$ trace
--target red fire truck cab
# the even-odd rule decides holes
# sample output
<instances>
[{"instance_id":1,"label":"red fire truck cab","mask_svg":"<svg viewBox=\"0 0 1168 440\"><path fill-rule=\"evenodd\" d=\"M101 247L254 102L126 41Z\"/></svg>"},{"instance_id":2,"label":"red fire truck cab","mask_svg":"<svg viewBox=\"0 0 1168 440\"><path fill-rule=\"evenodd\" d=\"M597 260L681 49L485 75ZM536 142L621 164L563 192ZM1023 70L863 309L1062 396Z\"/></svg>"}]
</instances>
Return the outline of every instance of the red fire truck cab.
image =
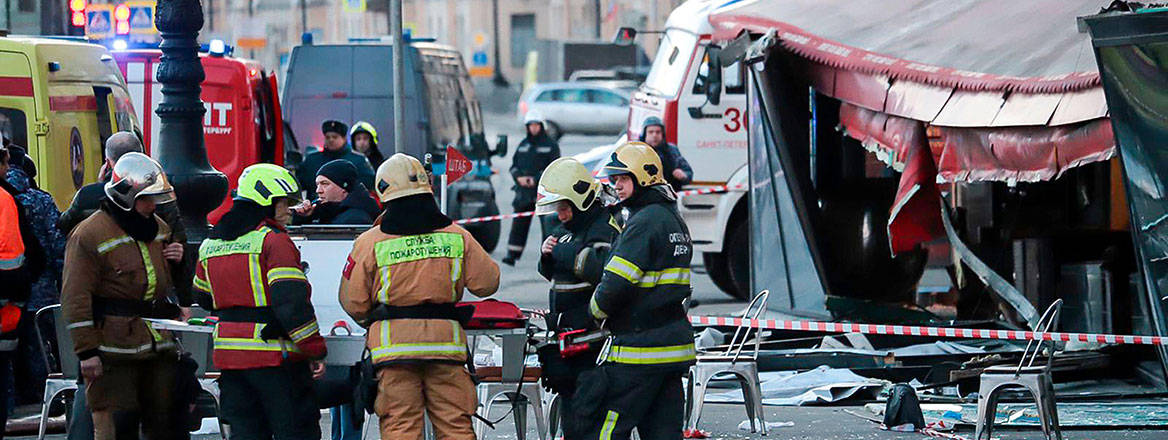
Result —
<instances>
[{"instance_id":1,"label":"red fire truck cab","mask_svg":"<svg viewBox=\"0 0 1168 440\"><path fill-rule=\"evenodd\" d=\"M276 77L253 60L203 53L199 55L205 72L201 95L206 111L203 119L205 143L210 164L227 176L233 191L243 168L256 163L272 163L283 166L283 124L277 90ZM144 145L148 154L157 158L157 150L153 148L159 132L160 120L155 111L162 98L161 84L156 81L156 72L160 63L161 51L153 49L113 51L116 61L124 76L139 120L142 124ZM231 207L230 194L223 204L207 217L213 224Z\"/></svg>"}]
</instances>

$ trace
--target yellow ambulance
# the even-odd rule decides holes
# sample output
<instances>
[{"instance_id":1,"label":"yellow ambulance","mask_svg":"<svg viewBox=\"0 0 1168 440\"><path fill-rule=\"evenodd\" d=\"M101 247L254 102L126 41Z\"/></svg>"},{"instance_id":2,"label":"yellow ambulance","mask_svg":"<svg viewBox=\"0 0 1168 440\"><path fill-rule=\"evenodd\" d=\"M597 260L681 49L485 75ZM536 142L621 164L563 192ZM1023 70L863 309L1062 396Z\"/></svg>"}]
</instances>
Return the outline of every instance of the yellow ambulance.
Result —
<instances>
[{"instance_id":1,"label":"yellow ambulance","mask_svg":"<svg viewBox=\"0 0 1168 440\"><path fill-rule=\"evenodd\" d=\"M140 131L123 75L114 59L104 47L75 40L38 37L13 36L0 33L0 132L14 145L26 148L38 168L37 183L41 188L51 193L60 209L67 207L77 189L86 184L97 181L103 162L103 141L116 131Z\"/></svg>"}]
</instances>

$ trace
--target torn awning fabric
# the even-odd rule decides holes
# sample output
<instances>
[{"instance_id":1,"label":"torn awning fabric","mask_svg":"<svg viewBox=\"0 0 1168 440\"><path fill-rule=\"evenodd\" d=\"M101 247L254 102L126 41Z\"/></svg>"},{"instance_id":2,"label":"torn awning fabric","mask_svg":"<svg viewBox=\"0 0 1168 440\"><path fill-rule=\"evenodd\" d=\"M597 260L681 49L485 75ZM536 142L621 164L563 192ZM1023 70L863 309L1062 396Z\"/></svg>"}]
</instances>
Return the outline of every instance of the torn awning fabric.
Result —
<instances>
[{"instance_id":1,"label":"torn awning fabric","mask_svg":"<svg viewBox=\"0 0 1168 440\"><path fill-rule=\"evenodd\" d=\"M909 0L898 2L858 2L838 0L750 0L725 4L710 15L714 40L730 39L744 32L771 35L778 42L768 50L782 50L799 56L795 69L805 75L818 93L841 100L840 127L888 165L903 173L888 223L890 246L895 255L944 235L936 208L940 202L936 183L968 181L1032 182L1056 179L1069 168L1110 159L1115 155L1115 144L1096 66L1090 62L1090 39L1076 30L1075 17L1097 12L1106 2L1087 0L1037 0L1021 3L1002 0L936 2Z\"/></svg>"}]
</instances>

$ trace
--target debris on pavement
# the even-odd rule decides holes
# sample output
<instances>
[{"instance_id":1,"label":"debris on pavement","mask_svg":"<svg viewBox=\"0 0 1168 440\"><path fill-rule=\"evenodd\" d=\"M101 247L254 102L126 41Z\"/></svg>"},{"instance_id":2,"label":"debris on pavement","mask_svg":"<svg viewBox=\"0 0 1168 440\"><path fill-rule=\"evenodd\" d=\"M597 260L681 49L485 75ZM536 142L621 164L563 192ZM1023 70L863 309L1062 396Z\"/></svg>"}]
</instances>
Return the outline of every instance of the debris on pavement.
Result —
<instances>
[{"instance_id":1,"label":"debris on pavement","mask_svg":"<svg viewBox=\"0 0 1168 440\"><path fill-rule=\"evenodd\" d=\"M766 427L768 431L775 428L787 427L791 427L795 426L795 423L791 421L779 422L771 422L766 422ZM749 420L744 420L738 425L738 429L742 431L751 431L751 425Z\"/></svg>"},{"instance_id":2,"label":"debris on pavement","mask_svg":"<svg viewBox=\"0 0 1168 440\"><path fill-rule=\"evenodd\" d=\"M781 406L796 406L810 404L822 404L839 402L851 398L873 398L888 383L881 380L862 377L849 370L821 366L810 371L798 372L789 371L783 372L768 372L760 373L761 391L764 405ZM705 401L709 403L743 403L741 391L736 390L719 393L707 394Z\"/></svg>"}]
</instances>

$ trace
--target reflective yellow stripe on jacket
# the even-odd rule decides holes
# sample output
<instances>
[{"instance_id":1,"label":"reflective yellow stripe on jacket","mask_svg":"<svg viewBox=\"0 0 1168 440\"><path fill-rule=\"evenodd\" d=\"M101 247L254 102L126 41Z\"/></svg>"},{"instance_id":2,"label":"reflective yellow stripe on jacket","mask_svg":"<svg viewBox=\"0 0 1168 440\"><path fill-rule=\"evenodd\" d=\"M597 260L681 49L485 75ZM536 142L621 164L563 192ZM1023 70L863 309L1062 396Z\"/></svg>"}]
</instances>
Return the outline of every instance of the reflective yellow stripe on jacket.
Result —
<instances>
[{"instance_id":1,"label":"reflective yellow stripe on jacket","mask_svg":"<svg viewBox=\"0 0 1168 440\"><path fill-rule=\"evenodd\" d=\"M377 346L371 350L372 362L377 363L394 360L407 359L446 358L465 356L467 352L465 335L460 324L454 321L449 321L452 325L452 335L448 342L442 341L438 342L410 343L393 342L391 321L380 321L377 323L379 335Z\"/></svg>"},{"instance_id":2,"label":"reflective yellow stripe on jacket","mask_svg":"<svg viewBox=\"0 0 1168 440\"><path fill-rule=\"evenodd\" d=\"M266 324L255 324L252 336L247 338L239 337L224 337L220 336L220 328L218 324L213 332L213 339L214 349L219 350L269 351L283 351L291 353L300 353L299 349L295 345L284 339L274 340L265 340L260 337L262 330Z\"/></svg>"},{"instance_id":3,"label":"reflective yellow stripe on jacket","mask_svg":"<svg viewBox=\"0 0 1168 440\"><path fill-rule=\"evenodd\" d=\"M640 365L649 365L687 362L696 360L696 349L693 343L684 344L682 345L657 347L634 347L613 345L606 359L610 362Z\"/></svg>"},{"instance_id":4,"label":"reflective yellow stripe on jacket","mask_svg":"<svg viewBox=\"0 0 1168 440\"><path fill-rule=\"evenodd\" d=\"M692 271L688 268L668 268L658 271L643 271L635 264L618 256L613 256L605 268L606 271L617 275L640 288L651 288L661 285L689 285Z\"/></svg>"},{"instance_id":5,"label":"reflective yellow stripe on jacket","mask_svg":"<svg viewBox=\"0 0 1168 440\"><path fill-rule=\"evenodd\" d=\"M283 278L304 278L303 272L296 268L273 268L265 274L260 264L260 256L265 238L271 229L267 227L263 227L247 233L234 240L206 239L199 249L199 264L204 264L210 258L229 255L242 254L248 254L248 264L250 292L256 307L263 307L268 306L265 285L271 283L273 275ZM201 280L196 277L194 284L196 288L211 292L211 284L206 280Z\"/></svg>"},{"instance_id":6,"label":"reflective yellow stripe on jacket","mask_svg":"<svg viewBox=\"0 0 1168 440\"><path fill-rule=\"evenodd\" d=\"M428 259L450 259L451 303L458 298L457 284L461 278L465 247L462 235L448 232L435 232L391 239L376 243L374 247L378 269L376 299L380 303L390 305L389 291L391 286L391 275L399 264ZM417 342L416 336L409 342L401 342L404 338L393 338L391 321L379 321L375 325L379 334L375 346L371 350L372 358L375 363L388 361L410 359L452 359L465 358L467 352L465 334L457 321L448 321L452 328L450 336L438 336L436 341ZM440 297L434 301L443 301Z\"/></svg>"}]
</instances>

